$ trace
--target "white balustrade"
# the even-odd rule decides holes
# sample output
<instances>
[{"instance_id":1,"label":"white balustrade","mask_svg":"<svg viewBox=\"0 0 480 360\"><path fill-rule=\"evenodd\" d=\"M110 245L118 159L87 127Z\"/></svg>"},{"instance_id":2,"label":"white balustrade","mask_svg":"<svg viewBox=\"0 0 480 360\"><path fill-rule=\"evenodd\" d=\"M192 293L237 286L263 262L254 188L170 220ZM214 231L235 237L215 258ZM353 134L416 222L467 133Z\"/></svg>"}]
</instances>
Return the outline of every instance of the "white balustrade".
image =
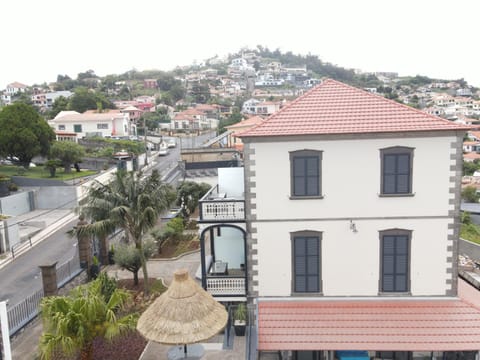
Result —
<instances>
[{"instance_id":1,"label":"white balustrade","mask_svg":"<svg viewBox=\"0 0 480 360\"><path fill-rule=\"evenodd\" d=\"M209 277L207 279L207 291L212 295L246 295L245 282L245 277L217 277L213 278Z\"/></svg>"},{"instance_id":2,"label":"white balustrade","mask_svg":"<svg viewBox=\"0 0 480 360\"><path fill-rule=\"evenodd\" d=\"M245 203L243 200L235 201L221 200L219 201L208 201L200 203L201 207L201 220L245 220Z\"/></svg>"}]
</instances>

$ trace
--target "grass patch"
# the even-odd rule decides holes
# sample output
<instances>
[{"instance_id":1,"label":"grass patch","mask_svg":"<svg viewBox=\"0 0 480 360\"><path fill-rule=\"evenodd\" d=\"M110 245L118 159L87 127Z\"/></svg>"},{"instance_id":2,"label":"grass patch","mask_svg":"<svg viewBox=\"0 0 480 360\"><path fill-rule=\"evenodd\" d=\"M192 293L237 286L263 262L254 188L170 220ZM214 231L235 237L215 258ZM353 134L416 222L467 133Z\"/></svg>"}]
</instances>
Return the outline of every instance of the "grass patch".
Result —
<instances>
[{"instance_id":1,"label":"grass patch","mask_svg":"<svg viewBox=\"0 0 480 360\"><path fill-rule=\"evenodd\" d=\"M471 223L469 224L461 224L460 235L461 238L475 243L480 244L480 226Z\"/></svg>"},{"instance_id":2,"label":"grass patch","mask_svg":"<svg viewBox=\"0 0 480 360\"><path fill-rule=\"evenodd\" d=\"M180 241L177 248L173 255L173 257L177 257L185 253L195 250L199 248L199 243L198 239L194 239L196 240L188 240Z\"/></svg>"},{"instance_id":3,"label":"grass patch","mask_svg":"<svg viewBox=\"0 0 480 360\"><path fill-rule=\"evenodd\" d=\"M2 165L0 168L0 174L10 176L23 176L29 178L38 179L42 179L69 180L80 178L96 174L98 172L91 170L82 170L79 172L77 172L73 169L71 173L65 173L63 168L57 168L56 172L56 176L52 178L49 170L44 168L44 166L40 166L32 167L28 169L21 167L13 165Z\"/></svg>"}]
</instances>

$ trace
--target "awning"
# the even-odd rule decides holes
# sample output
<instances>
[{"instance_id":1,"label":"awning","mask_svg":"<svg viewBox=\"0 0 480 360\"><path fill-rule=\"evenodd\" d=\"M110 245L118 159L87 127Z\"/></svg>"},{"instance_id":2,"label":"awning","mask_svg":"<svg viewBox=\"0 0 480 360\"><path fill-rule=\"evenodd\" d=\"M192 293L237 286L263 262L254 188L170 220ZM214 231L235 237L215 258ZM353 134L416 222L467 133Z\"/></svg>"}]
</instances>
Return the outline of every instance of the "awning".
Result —
<instances>
[{"instance_id":1,"label":"awning","mask_svg":"<svg viewBox=\"0 0 480 360\"><path fill-rule=\"evenodd\" d=\"M480 292L459 278L459 298L450 299L400 300L379 299L353 300L346 299L334 300L308 300L288 301L260 300L258 304L258 350L350 350L395 351L480 351Z\"/></svg>"}]
</instances>

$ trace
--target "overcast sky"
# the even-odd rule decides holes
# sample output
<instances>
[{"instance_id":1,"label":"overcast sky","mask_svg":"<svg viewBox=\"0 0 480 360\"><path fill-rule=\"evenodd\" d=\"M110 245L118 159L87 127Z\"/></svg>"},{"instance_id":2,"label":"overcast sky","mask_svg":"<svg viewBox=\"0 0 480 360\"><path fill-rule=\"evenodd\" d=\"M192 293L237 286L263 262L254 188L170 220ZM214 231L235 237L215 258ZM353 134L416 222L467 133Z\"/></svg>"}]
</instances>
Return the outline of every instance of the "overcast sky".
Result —
<instances>
[{"instance_id":1,"label":"overcast sky","mask_svg":"<svg viewBox=\"0 0 480 360\"><path fill-rule=\"evenodd\" d=\"M171 70L177 65L189 65L195 60L199 62L216 55L221 56L236 52L243 47L254 48L258 45L304 55L309 54L318 55L321 60L345 67L371 71L393 71L403 75L424 75L435 78L457 79L464 78L472 85L480 87L479 45L480 33L480 0L298 0L294 1L246 0L135 0L10 0L1 2L0 21L2 32L0 44L0 89L4 89L7 84L16 81L30 85L34 83L53 82L61 74L76 78L77 74L92 69L99 76L123 73L134 68L140 71L150 69Z\"/></svg>"}]
</instances>

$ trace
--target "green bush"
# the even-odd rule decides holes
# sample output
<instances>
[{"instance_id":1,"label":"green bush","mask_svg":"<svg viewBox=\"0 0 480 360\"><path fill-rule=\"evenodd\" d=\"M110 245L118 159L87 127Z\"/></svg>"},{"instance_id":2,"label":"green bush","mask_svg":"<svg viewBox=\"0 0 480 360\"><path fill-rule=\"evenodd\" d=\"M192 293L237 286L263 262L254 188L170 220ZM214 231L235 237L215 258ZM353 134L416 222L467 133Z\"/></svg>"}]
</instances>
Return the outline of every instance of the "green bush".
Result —
<instances>
[{"instance_id":1,"label":"green bush","mask_svg":"<svg viewBox=\"0 0 480 360\"><path fill-rule=\"evenodd\" d=\"M472 186L467 186L463 188L461 194L462 199L466 201L466 202L477 203L480 197L477 191L476 187Z\"/></svg>"},{"instance_id":2,"label":"green bush","mask_svg":"<svg viewBox=\"0 0 480 360\"><path fill-rule=\"evenodd\" d=\"M8 190L14 192L14 191L18 191L18 185L12 182L8 185Z\"/></svg>"}]
</instances>

